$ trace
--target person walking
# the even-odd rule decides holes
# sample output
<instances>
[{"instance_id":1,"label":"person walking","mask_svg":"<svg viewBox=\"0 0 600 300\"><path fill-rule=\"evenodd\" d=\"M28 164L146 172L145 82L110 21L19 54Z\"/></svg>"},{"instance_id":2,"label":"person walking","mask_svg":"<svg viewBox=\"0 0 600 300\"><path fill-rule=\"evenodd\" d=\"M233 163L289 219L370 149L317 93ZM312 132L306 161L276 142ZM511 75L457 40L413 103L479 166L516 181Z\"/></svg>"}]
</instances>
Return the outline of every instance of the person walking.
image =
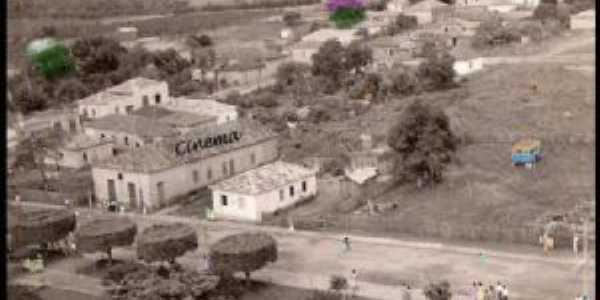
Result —
<instances>
[{"instance_id":1,"label":"person walking","mask_svg":"<svg viewBox=\"0 0 600 300\"><path fill-rule=\"evenodd\" d=\"M495 292L494 299L501 300L502 300L503 296L503 289L501 284L498 280L497 283L495 287Z\"/></svg>"},{"instance_id":2,"label":"person walking","mask_svg":"<svg viewBox=\"0 0 600 300\"><path fill-rule=\"evenodd\" d=\"M401 300L411 300L411 294L410 287L408 284L406 287L402 288L401 293Z\"/></svg>"},{"instance_id":3,"label":"person walking","mask_svg":"<svg viewBox=\"0 0 600 300\"><path fill-rule=\"evenodd\" d=\"M348 236L344 236L343 241L345 247L345 251L348 252L351 250L350 241Z\"/></svg>"},{"instance_id":4,"label":"person walking","mask_svg":"<svg viewBox=\"0 0 600 300\"><path fill-rule=\"evenodd\" d=\"M351 297L355 297L357 293L359 287L358 286L358 280L357 282L358 277L358 273L356 269L352 269L351 274L351 281L352 279L351 286Z\"/></svg>"}]
</instances>

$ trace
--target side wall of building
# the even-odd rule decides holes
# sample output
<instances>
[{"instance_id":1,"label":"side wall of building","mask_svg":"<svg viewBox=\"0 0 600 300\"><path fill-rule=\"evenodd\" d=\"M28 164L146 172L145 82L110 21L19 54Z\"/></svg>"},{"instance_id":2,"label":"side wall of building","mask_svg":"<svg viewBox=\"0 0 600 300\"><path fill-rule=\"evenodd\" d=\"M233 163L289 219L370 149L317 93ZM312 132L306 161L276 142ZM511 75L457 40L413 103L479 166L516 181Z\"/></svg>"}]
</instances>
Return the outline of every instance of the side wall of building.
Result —
<instances>
[{"instance_id":1,"label":"side wall of building","mask_svg":"<svg viewBox=\"0 0 600 300\"><path fill-rule=\"evenodd\" d=\"M259 222L261 214L258 210L258 202L264 200L252 195L244 195L238 193L214 190L212 193L213 210L215 218L227 220L237 220Z\"/></svg>"}]
</instances>

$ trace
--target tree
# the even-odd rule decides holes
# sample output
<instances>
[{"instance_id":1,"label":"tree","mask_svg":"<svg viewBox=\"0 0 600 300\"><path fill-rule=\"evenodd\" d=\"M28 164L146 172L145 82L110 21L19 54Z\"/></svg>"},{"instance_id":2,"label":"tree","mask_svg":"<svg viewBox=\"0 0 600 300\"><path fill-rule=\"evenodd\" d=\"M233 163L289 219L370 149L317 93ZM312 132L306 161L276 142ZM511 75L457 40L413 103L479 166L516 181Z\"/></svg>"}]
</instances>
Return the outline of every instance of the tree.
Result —
<instances>
[{"instance_id":1,"label":"tree","mask_svg":"<svg viewBox=\"0 0 600 300\"><path fill-rule=\"evenodd\" d=\"M423 292L425 296L428 300L450 300L452 295L450 291L450 284L446 281L442 281L435 283L430 283L424 288Z\"/></svg>"},{"instance_id":2,"label":"tree","mask_svg":"<svg viewBox=\"0 0 600 300\"><path fill-rule=\"evenodd\" d=\"M72 45L71 50L72 55L75 57L75 61L79 71L84 75L99 73L106 73L117 70L119 68L121 61L121 55L125 54L127 51L115 40L100 36L95 37L83 38L78 40Z\"/></svg>"},{"instance_id":3,"label":"tree","mask_svg":"<svg viewBox=\"0 0 600 300\"><path fill-rule=\"evenodd\" d=\"M428 57L427 57L425 61L418 66L417 75L422 85L425 90L431 91L449 88L455 85L454 81L455 73L453 66L454 66L455 58L445 51Z\"/></svg>"},{"instance_id":4,"label":"tree","mask_svg":"<svg viewBox=\"0 0 600 300\"><path fill-rule=\"evenodd\" d=\"M91 92L88 87L84 84L77 77L74 77L59 81L54 92L55 98L58 103L65 104L69 104L75 101L75 100L79 100L91 94Z\"/></svg>"},{"instance_id":5,"label":"tree","mask_svg":"<svg viewBox=\"0 0 600 300\"><path fill-rule=\"evenodd\" d=\"M207 47L205 48L198 48L192 50L192 61L193 65L200 69L202 74L202 80L204 80L205 75L207 71L215 67L216 63L216 51L212 48Z\"/></svg>"},{"instance_id":6,"label":"tree","mask_svg":"<svg viewBox=\"0 0 600 300\"><path fill-rule=\"evenodd\" d=\"M14 246L19 247L30 245L45 245L49 243L53 243L61 240L68 236L69 233L76 229L76 217L73 211L62 209L38 209L26 209L18 211L15 217L16 221L13 227L13 240Z\"/></svg>"},{"instance_id":7,"label":"tree","mask_svg":"<svg viewBox=\"0 0 600 300\"><path fill-rule=\"evenodd\" d=\"M122 246L128 246L133 244L137 231L137 227L135 223L129 219L117 217L102 217L91 220L81 226L75 234L76 244L79 250L85 253L104 251L106 252L109 264L112 264L112 248Z\"/></svg>"},{"instance_id":8,"label":"tree","mask_svg":"<svg viewBox=\"0 0 600 300\"><path fill-rule=\"evenodd\" d=\"M137 258L147 262L166 261L174 265L176 258L183 255L187 252L197 249L198 245L198 239L195 231L192 227L179 223L174 224L160 225L154 225L144 230L139 236L137 240Z\"/></svg>"},{"instance_id":9,"label":"tree","mask_svg":"<svg viewBox=\"0 0 600 300\"><path fill-rule=\"evenodd\" d=\"M442 110L424 105L419 102L415 102L406 108L400 116L398 121L391 129L388 134L388 145L397 153L397 157L394 171L397 181L417 182L419 187L423 183L436 183L442 181L442 172L446 164L451 161L451 157L457 146L457 140L451 130L448 118Z\"/></svg>"},{"instance_id":10,"label":"tree","mask_svg":"<svg viewBox=\"0 0 600 300\"><path fill-rule=\"evenodd\" d=\"M360 41L354 41L349 44L344 53L345 57L346 69L353 70L357 73L362 73L362 69L373 61L373 53L371 48L365 44Z\"/></svg>"},{"instance_id":11,"label":"tree","mask_svg":"<svg viewBox=\"0 0 600 300\"><path fill-rule=\"evenodd\" d=\"M420 88L419 78L414 70L408 67L404 66L395 66L388 76L390 80L390 84L387 89L392 95L406 96L414 94L418 92Z\"/></svg>"},{"instance_id":12,"label":"tree","mask_svg":"<svg viewBox=\"0 0 600 300\"><path fill-rule=\"evenodd\" d=\"M312 59L313 62L312 67L312 74L316 76L322 76L328 79L331 86L329 89L334 91L340 88L341 83L346 74L347 70L345 59L345 50L341 43L336 39L330 39L323 44L319 49L317 53L313 54Z\"/></svg>"},{"instance_id":13,"label":"tree","mask_svg":"<svg viewBox=\"0 0 600 300\"><path fill-rule=\"evenodd\" d=\"M203 48L210 47L214 44L212 40L209 35L203 34L199 36L195 35L192 35L187 38L186 43L189 46L193 49L198 48Z\"/></svg>"},{"instance_id":14,"label":"tree","mask_svg":"<svg viewBox=\"0 0 600 300\"><path fill-rule=\"evenodd\" d=\"M310 74L310 65L304 63L294 62L287 62L279 65L275 76L276 80L276 90L279 92L283 92L288 89L291 89L295 100L298 101L303 96L309 93L309 87L307 78Z\"/></svg>"},{"instance_id":15,"label":"tree","mask_svg":"<svg viewBox=\"0 0 600 300\"><path fill-rule=\"evenodd\" d=\"M396 16L396 17L387 27L387 35L394 35L414 29L418 26L418 19L414 16L408 16L401 13Z\"/></svg>"},{"instance_id":16,"label":"tree","mask_svg":"<svg viewBox=\"0 0 600 300\"><path fill-rule=\"evenodd\" d=\"M263 267L268 263L277 261L277 243L273 237L263 233L251 233L247 232L226 237L218 241L211 247L210 252L211 270L222 276L230 277L236 272L244 272L248 284L250 277L250 273Z\"/></svg>"},{"instance_id":17,"label":"tree","mask_svg":"<svg viewBox=\"0 0 600 300\"><path fill-rule=\"evenodd\" d=\"M191 63L181 56L176 50L172 49L167 50L158 52L154 54L154 58L153 63L165 76L169 76L180 73L182 71L189 68L191 65Z\"/></svg>"},{"instance_id":18,"label":"tree","mask_svg":"<svg viewBox=\"0 0 600 300\"><path fill-rule=\"evenodd\" d=\"M519 30L514 30L508 27L504 26L500 18L492 18L480 24L476 31L472 41L472 46L477 49L487 48L511 43L520 41Z\"/></svg>"},{"instance_id":19,"label":"tree","mask_svg":"<svg viewBox=\"0 0 600 300\"><path fill-rule=\"evenodd\" d=\"M568 6L562 3L558 4L544 3L537 6L533 13L533 18L540 20L544 23L555 20L561 24L563 28L570 28L570 11Z\"/></svg>"},{"instance_id":20,"label":"tree","mask_svg":"<svg viewBox=\"0 0 600 300\"><path fill-rule=\"evenodd\" d=\"M300 13L295 11L289 11L284 14L282 19L286 26L291 27L297 26L299 24L302 17Z\"/></svg>"}]
</instances>

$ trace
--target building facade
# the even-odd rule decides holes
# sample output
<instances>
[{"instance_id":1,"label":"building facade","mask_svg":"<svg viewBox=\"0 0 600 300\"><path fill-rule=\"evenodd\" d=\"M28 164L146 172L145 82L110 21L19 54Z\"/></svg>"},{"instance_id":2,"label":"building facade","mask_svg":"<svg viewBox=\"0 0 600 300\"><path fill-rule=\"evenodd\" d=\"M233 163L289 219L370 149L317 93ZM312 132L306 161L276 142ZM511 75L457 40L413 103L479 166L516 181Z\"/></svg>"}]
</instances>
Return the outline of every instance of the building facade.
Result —
<instances>
[{"instance_id":1,"label":"building facade","mask_svg":"<svg viewBox=\"0 0 600 300\"><path fill-rule=\"evenodd\" d=\"M278 161L243 173L210 186L212 191L213 209L214 216L218 219L241 220L255 222L261 222L265 214L271 214L294 205L317 194L317 188L316 171L308 169L298 165Z\"/></svg>"},{"instance_id":2,"label":"building facade","mask_svg":"<svg viewBox=\"0 0 600 300\"><path fill-rule=\"evenodd\" d=\"M277 135L256 123L245 120L239 120L207 129L200 130L159 146L149 146L140 148L93 165L92 172L96 197L103 203L116 202L131 210L138 211L150 211L168 205L177 197L202 188L219 181L276 160L278 156L278 144ZM226 143L222 136L237 131L237 140L232 138Z\"/></svg>"},{"instance_id":3,"label":"building facade","mask_svg":"<svg viewBox=\"0 0 600 300\"><path fill-rule=\"evenodd\" d=\"M138 77L126 81L118 85L112 87L102 92L95 94L78 101L78 110L80 115L88 119L95 119L107 116L113 114L125 115L130 114L135 110L145 107L157 105L164 105L170 103L169 91L167 83L144 78Z\"/></svg>"},{"instance_id":4,"label":"building facade","mask_svg":"<svg viewBox=\"0 0 600 300\"><path fill-rule=\"evenodd\" d=\"M81 119L78 115L76 110L68 109L51 109L45 111L33 113L24 118L20 116L17 118L19 119L16 123L16 129L26 136L33 134L41 134L52 131L64 134L71 135L76 134L82 131L82 124Z\"/></svg>"},{"instance_id":5,"label":"building facade","mask_svg":"<svg viewBox=\"0 0 600 300\"><path fill-rule=\"evenodd\" d=\"M101 161L113 156L115 154L113 141L110 139L106 139L100 140L92 138L84 134L80 134L69 140L65 145L60 147L51 155L45 159L45 163L49 165L57 165L61 167L79 169L87 166L94 162Z\"/></svg>"}]
</instances>

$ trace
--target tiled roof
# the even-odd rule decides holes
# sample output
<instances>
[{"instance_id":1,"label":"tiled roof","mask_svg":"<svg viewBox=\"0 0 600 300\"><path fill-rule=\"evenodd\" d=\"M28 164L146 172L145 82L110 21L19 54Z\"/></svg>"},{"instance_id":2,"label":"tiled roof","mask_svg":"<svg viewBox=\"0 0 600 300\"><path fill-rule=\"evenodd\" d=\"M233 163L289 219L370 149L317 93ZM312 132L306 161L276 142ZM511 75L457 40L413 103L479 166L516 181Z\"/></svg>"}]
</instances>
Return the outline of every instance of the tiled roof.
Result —
<instances>
[{"instance_id":1,"label":"tiled roof","mask_svg":"<svg viewBox=\"0 0 600 300\"><path fill-rule=\"evenodd\" d=\"M197 114L184 112L180 111L181 112L176 112L163 117L159 119L160 122L178 127L183 127L194 126L202 124L209 124L216 121L217 118L214 116L201 115Z\"/></svg>"},{"instance_id":2,"label":"tiled roof","mask_svg":"<svg viewBox=\"0 0 600 300\"><path fill-rule=\"evenodd\" d=\"M146 106L134 111L133 110L133 115L135 115L153 119L163 118L164 117L173 114L174 112L167 109L161 106Z\"/></svg>"},{"instance_id":3,"label":"tiled roof","mask_svg":"<svg viewBox=\"0 0 600 300\"><path fill-rule=\"evenodd\" d=\"M274 190L286 185L316 175L315 171L301 166L281 161L277 161L240 174L215 184L210 187L213 190L233 192L249 195L255 195Z\"/></svg>"},{"instance_id":4,"label":"tiled roof","mask_svg":"<svg viewBox=\"0 0 600 300\"><path fill-rule=\"evenodd\" d=\"M176 111L191 112L197 114L209 116L217 116L232 112L237 110L236 106L231 105L219 102L215 100L209 99L199 99L189 98L173 98L173 104L167 106L170 110Z\"/></svg>"},{"instance_id":5,"label":"tiled roof","mask_svg":"<svg viewBox=\"0 0 600 300\"><path fill-rule=\"evenodd\" d=\"M128 80L118 85L109 88L99 93L90 96L79 101L80 104L95 105L104 105L110 103L119 99L133 95L134 89L139 88L144 88L148 86L158 85L162 83L162 82L154 80L141 77L137 77Z\"/></svg>"},{"instance_id":6,"label":"tiled roof","mask_svg":"<svg viewBox=\"0 0 600 300\"><path fill-rule=\"evenodd\" d=\"M85 127L101 130L106 130L127 133L142 137L165 137L174 136L178 133L173 129L168 127L161 123L149 118L133 115L116 115L112 114L92 121L86 124Z\"/></svg>"},{"instance_id":7,"label":"tiled roof","mask_svg":"<svg viewBox=\"0 0 600 300\"><path fill-rule=\"evenodd\" d=\"M99 139L95 139L84 134L79 134L70 138L70 140L62 147L69 150L76 150L85 149L113 142L110 138Z\"/></svg>"},{"instance_id":8,"label":"tiled roof","mask_svg":"<svg viewBox=\"0 0 600 300\"><path fill-rule=\"evenodd\" d=\"M171 139L158 146L149 146L138 148L101 162L96 162L94 166L100 168L114 169L123 171L147 173L160 171L172 168L176 166L191 163L217 154L224 153L248 146L277 137L277 134L256 122L248 120L238 120L192 131L181 137ZM240 140L236 143L220 145L182 156L176 156L175 147L178 142L198 138L208 137L220 134L229 133L234 130L236 130L242 133Z\"/></svg>"}]
</instances>

